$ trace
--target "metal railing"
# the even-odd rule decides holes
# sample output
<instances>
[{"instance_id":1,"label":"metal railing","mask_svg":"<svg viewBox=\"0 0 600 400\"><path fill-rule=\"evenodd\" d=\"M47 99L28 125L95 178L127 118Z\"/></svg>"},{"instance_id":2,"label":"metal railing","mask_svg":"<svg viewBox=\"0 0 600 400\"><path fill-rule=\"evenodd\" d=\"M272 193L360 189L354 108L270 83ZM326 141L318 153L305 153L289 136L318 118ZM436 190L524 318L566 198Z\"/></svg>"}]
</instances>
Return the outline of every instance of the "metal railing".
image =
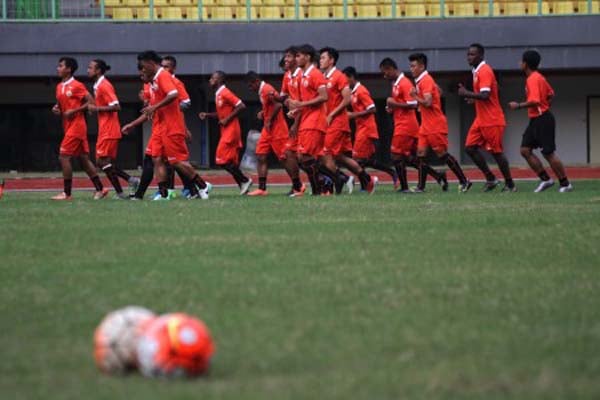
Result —
<instances>
[{"instance_id":1,"label":"metal railing","mask_svg":"<svg viewBox=\"0 0 600 400\"><path fill-rule=\"evenodd\" d=\"M560 1L516 1L512 0L500 1L487 0L479 1L451 0L337 0L333 1L319 0L0 0L2 4L1 17L3 21L101 21L127 22L131 21L150 22L154 21L229 22L314 20L406 19L542 16L587 15L600 13L600 0Z\"/></svg>"}]
</instances>

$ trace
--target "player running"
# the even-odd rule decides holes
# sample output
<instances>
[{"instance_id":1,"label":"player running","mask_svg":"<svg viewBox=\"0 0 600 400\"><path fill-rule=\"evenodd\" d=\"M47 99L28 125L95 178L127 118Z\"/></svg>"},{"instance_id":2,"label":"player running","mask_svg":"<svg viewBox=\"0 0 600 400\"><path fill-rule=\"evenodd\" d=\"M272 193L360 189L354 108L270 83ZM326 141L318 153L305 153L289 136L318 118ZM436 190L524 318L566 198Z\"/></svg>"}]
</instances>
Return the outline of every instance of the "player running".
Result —
<instances>
[{"instance_id":1,"label":"player running","mask_svg":"<svg viewBox=\"0 0 600 400\"><path fill-rule=\"evenodd\" d=\"M111 69L104 60L99 59L95 59L89 62L87 73L89 78L94 81L94 103L88 104L88 112L98 114L98 139L96 145L96 161L98 165L105 173L117 193L117 198L129 200L129 196L123 193L119 178L128 183L130 192L134 193L139 185L139 179L131 176L115 165L117 156L119 142L122 136L118 113L121 109L120 105L113 86L104 74Z\"/></svg>"},{"instance_id":2,"label":"player running","mask_svg":"<svg viewBox=\"0 0 600 400\"><path fill-rule=\"evenodd\" d=\"M473 69L473 91L467 90L463 85L459 84L458 94L470 103L475 105L476 117L467 135L465 146L465 150L480 170L484 173L486 180L484 187L485 193L494 190L500 183L490 169L480 150L483 149L488 152L494 157L505 180L505 184L502 190L504 192L513 192L517 190L512 178L508 161L503 152L503 137L506 124L503 111L500 105L498 94L498 85L493 70L484 59L484 46L476 43L469 46L466 60Z\"/></svg>"},{"instance_id":3,"label":"player running","mask_svg":"<svg viewBox=\"0 0 600 400\"><path fill-rule=\"evenodd\" d=\"M545 170L540 159L533 153L533 149L540 148L542 154L559 180L560 185L559 193L572 192L573 188L567 177L563 164L556 154L555 133L555 119L550 110L551 103L554 96L554 91L545 78L538 70L541 59L540 54L534 50L528 50L523 53L521 64L521 70L526 74L526 102L522 103L513 101L508 104L512 110L526 108L530 120L523 136L520 152L531 168L539 177L541 181L533 192L542 192L555 184Z\"/></svg>"},{"instance_id":4,"label":"player running","mask_svg":"<svg viewBox=\"0 0 600 400\"><path fill-rule=\"evenodd\" d=\"M412 88L410 92L411 97L419 103L419 109L421 113L421 124L419 130L417 151L419 170L419 183L414 193L424 193L427 173L425 158L430 147L440 159L445 162L457 177L459 181L459 192L464 193L471 189L472 184L466 177L458 162L448 151L448 127L447 120L441 108L441 91L427 70L427 56L422 53L414 53L408 57L411 72L416 82L416 88Z\"/></svg>"},{"instance_id":5,"label":"player running","mask_svg":"<svg viewBox=\"0 0 600 400\"><path fill-rule=\"evenodd\" d=\"M220 130L220 138L216 152L216 164L222 167L231 174L240 189L240 195L246 195L253 183L251 179L244 175L239 166L240 164L239 153L243 145L241 137L241 130L238 118L239 113L246 108L244 103L230 90L226 86L226 74L222 71L216 71L212 75L209 81L210 86L215 90L215 96L216 112L209 113L205 112L199 112L199 118L203 121L209 118L214 118L218 119Z\"/></svg>"},{"instance_id":6,"label":"player running","mask_svg":"<svg viewBox=\"0 0 600 400\"><path fill-rule=\"evenodd\" d=\"M272 152L278 159L286 170L292 181L293 190L296 192L302 192L302 184L299 178L299 173L295 154L290 155L288 150L289 130L284 116L282 110L282 104L275 99L277 93L273 86L263 81L257 73L253 71L248 71L246 78L250 90L257 92L263 109L259 112L258 118L263 120L263 127L260 138L257 144L256 153L258 160L257 170L259 178L259 188L247 194L250 196L264 196L268 195L267 188L267 181L268 167L267 156Z\"/></svg>"},{"instance_id":7,"label":"player running","mask_svg":"<svg viewBox=\"0 0 600 400\"><path fill-rule=\"evenodd\" d=\"M57 103L53 106L52 111L55 115L62 117L64 137L60 145L59 159L62 169L64 184L64 192L52 197L53 200L72 200L72 165L71 160L74 156L79 159L82 166L94 185L96 191L93 197L96 201L108 195L108 189L104 188L98 176L95 165L89 160L89 145L87 135L87 127L84 113L93 99L83 84L74 78L74 74L78 68L78 64L75 59L68 57L61 57L57 67L57 73L61 81L56 88L56 95Z\"/></svg>"}]
</instances>

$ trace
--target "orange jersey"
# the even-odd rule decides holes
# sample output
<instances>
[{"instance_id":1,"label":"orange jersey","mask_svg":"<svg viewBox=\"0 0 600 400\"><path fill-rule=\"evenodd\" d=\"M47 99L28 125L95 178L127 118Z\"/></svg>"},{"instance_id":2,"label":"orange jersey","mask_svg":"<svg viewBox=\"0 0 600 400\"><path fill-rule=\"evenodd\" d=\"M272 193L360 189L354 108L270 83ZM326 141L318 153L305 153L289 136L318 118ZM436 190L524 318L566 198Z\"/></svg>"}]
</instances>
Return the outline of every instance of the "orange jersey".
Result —
<instances>
[{"instance_id":1,"label":"orange jersey","mask_svg":"<svg viewBox=\"0 0 600 400\"><path fill-rule=\"evenodd\" d=\"M327 88L327 81L321 72L312 65L301 75L300 94L300 100L305 101L312 100L318 96L318 89L322 87ZM322 103L314 106L302 108L299 132L306 130L315 130L323 132L327 132L326 109L327 111L326 104Z\"/></svg>"},{"instance_id":2,"label":"orange jersey","mask_svg":"<svg viewBox=\"0 0 600 400\"><path fill-rule=\"evenodd\" d=\"M528 117L533 118L538 117L550 109L551 98L555 95L553 89L542 74L535 70L526 80L526 94L527 102L533 102L538 103L538 107L528 107Z\"/></svg>"},{"instance_id":3,"label":"orange jersey","mask_svg":"<svg viewBox=\"0 0 600 400\"><path fill-rule=\"evenodd\" d=\"M172 77L178 92L178 100L179 104L183 103L187 103L190 104L191 102L190 97L182 81L181 81L174 75L172 75Z\"/></svg>"},{"instance_id":4,"label":"orange jersey","mask_svg":"<svg viewBox=\"0 0 600 400\"><path fill-rule=\"evenodd\" d=\"M297 100L300 98L299 91L299 87L302 75L302 71L299 67L294 72L288 71L284 74L281 90L281 96L289 96L289 98L293 100Z\"/></svg>"},{"instance_id":5,"label":"orange jersey","mask_svg":"<svg viewBox=\"0 0 600 400\"><path fill-rule=\"evenodd\" d=\"M98 112L98 141L105 139L119 139L122 137L120 124L117 111L111 111L107 112ZM102 107L118 105L119 101L116 95L113 85L102 75L94 85L94 92L95 102L97 106Z\"/></svg>"},{"instance_id":6,"label":"orange jersey","mask_svg":"<svg viewBox=\"0 0 600 400\"><path fill-rule=\"evenodd\" d=\"M266 121L272 118L274 109L276 103L271 95L275 95L276 92L273 86L263 81L260 85L259 92L259 97L262 105L263 117L263 121ZM280 108L272 121L272 122L270 131L278 137L281 136L287 139L288 135L288 127Z\"/></svg>"},{"instance_id":7,"label":"orange jersey","mask_svg":"<svg viewBox=\"0 0 600 400\"><path fill-rule=\"evenodd\" d=\"M56 99L62 113L78 108L82 105L87 93L86 87L72 76L68 81L59 83L56 88ZM64 135L77 137L82 139L87 137L87 127L84 112L82 111L77 113L70 118L63 117L62 121L63 123Z\"/></svg>"},{"instance_id":8,"label":"orange jersey","mask_svg":"<svg viewBox=\"0 0 600 400\"><path fill-rule=\"evenodd\" d=\"M179 107L178 101L172 101L172 102L156 110L153 117L153 124L157 123L161 126L161 130L166 134L185 134L185 126L183 122L183 117ZM156 105L169 95L173 93L178 93L175 83L171 74L161 67L154 77L150 87L150 105Z\"/></svg>"},{"instance_id":9,"label":"orange jersey","mask_svg":"<svg viewBox=\"0 0 600 400\"><path fill-rule=\"evenodd\" d=\"M352 90L351 105L353 112L360 112L376 108L368 90L359 81ZM355 137L367 137L373 139L378 139L378 132L374 113L363 116L355 119L356 128Z\"/></svg>"},{"instance_id":10,"label":"orange jersey","mask_svg":"<svg viewBox=\"0 0 600 400\"><path fill-rule=\"evenodd\" d=\"M219 120L221 120L231 115L237 105L241 104L243 102L223 84L217 91L215 97L217 115ZM238 147L242 148L241 134L241 130L238 118L236 117L231 120L227 125L220 127L222 140L229 142L235 142Z\"/></svg>"},{"instance_id":11,"label":"orange jersey","mask_svg":"<svg viewBox=\"0 0 600 400\"><path fill-rule=\"evenodd\" d=\"M343 101L342 91L347 88L349 88L347 77L340 71L334 67L326 74L328 99L327 104L327 112L330 113L334 111ZM346 132L350 132L349 119L346 110L343 110L334 117L328 130L334 130Z\"/></svg>"},{"instance_id":12,"label":"orange jersey","mask_svg":"<svg viewBox=\"0 0 600 400\"><path fill-rule=\"evenodd\" d=\"M441 108L441 100L440 91L435 81L427 71L424 71L416 80L418 94L422 97L428 94L432 95L432 101L430 107L418 106L421 113L421 124L419 133L423 135L438 133L448 134L448 127L447 120Z\"/></svg>"},{"instance_id":13,"label":"orange jersey","mask_svg":"<svg viewBox=\"0 0 600 400\"><path fill-rule=\"evenodd\" d=\"M393 108L394 132L393 136L400 135L407 135L417 137L419 129L419 127L415 109L401 108ZM410 96L410 92L414 86L410 80L401 73L392 86L392 96L393 100L399 103L410 104L416 105L417 101Z\"/></svg>"},{"instance_id":14,"label":"orange jersey","mask_svg":"<svg viewBox=\"0 0 600 400\"><path fill-rule=\"evenodd\" d=\"M506 125L503 111L499 101L498 90L498 85L493 70L489 65L482 61L473 71L473 89L475 93L488 92L490 95L488 100L475 100L476 118L478 125L483 127L492 126L504 126Z\"/></svg>"}]
</instances>

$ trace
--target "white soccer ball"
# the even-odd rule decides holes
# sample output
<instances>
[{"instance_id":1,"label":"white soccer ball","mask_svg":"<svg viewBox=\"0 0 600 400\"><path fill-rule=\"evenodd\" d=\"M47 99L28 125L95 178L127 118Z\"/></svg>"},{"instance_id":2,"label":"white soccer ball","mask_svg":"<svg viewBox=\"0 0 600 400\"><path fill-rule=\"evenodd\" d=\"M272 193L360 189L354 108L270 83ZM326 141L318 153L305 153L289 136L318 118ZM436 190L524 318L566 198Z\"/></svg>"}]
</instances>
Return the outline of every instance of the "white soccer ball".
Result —
<instances>
[{"instance_id":1,"label":"white soccer ball","mask_svg":"<svg viewBox=\"0 0 600 400\"><path fill-rule=\"evenodd\" d=\"M94 335L94 355L96 363L99 369L107 373L114 374L124 373L129 370L136 368L136 353L137 343L143 328L148 323L155 318L155 314L151 311L145 308L137 306L130 306L116 310L106 315L97 328Z\"/></svg>"}]
</instances>

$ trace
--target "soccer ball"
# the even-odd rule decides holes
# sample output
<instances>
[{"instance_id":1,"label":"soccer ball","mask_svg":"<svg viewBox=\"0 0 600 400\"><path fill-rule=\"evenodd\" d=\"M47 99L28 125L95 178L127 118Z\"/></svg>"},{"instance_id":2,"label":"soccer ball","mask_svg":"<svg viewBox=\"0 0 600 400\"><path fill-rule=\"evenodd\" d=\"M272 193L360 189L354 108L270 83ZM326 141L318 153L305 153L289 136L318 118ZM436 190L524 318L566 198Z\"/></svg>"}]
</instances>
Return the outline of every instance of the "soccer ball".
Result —
<instances>
[{"instance_id":1,"label":"soccer ball","mask_svg":"<svg viewBox=\"0 0 600 400\"><path fill-rule=\"evenodd\" d=\"M138 365L142 374L151 377L193 377L204 373L209 369L210 360L215 348L213 341L207 328L202 321L182 313L165 314L155 319L146 326L137 346Z\"/></svg>"},{"instance_id":2,"label":"soccer ball","mask_svg":"<svg viewBox=\"0 0 600 400\"><path fill-rule=\"evenodd\" d=\"M122 373L136 367L136 347L141 331L145 325L155 318L155 314L151 311L145 308L136 306L130 306L114 311L106 315L96 330L94 336L94 355L96 363L99 369L107 373L116 374Z\"/></svg>"}]
</instances>

